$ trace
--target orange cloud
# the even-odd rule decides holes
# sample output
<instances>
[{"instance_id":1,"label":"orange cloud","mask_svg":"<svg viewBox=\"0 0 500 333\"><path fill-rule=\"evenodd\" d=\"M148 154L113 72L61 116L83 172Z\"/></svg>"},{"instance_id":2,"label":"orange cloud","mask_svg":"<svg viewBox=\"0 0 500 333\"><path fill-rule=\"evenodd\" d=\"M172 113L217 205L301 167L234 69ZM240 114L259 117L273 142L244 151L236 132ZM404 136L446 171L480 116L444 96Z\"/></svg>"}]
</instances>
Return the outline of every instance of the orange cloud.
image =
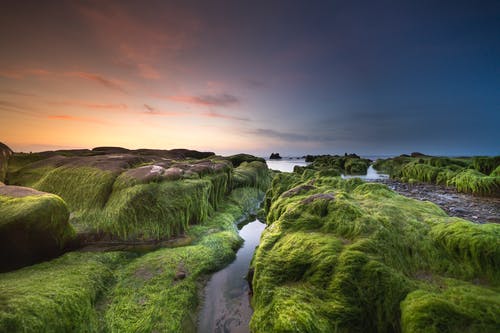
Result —
<instances>
[{"instance_id":1,"label":"orange cloud","mask_svg":"<svg viewBox=\"0 0 500 333\"><path fill-rule=\"evenodd\" d=\"M160 79L161 77L158 71L151 66L152 65L141 63L140 62L137 66L139 71L139 75L145 78L152 79Z\"/></svg>"},{"instance_id":2,"label":"orange cloud","mask_svg":"<svg viewBox=\"0 0 500 333\"><path fill-rule=\"evenodd\" d=\"M0 72L0 76L13 79L22 79L29 76L46 76L51 74L53 73L49 71L44 69L30 68L32 69L12 69L1 71Z\"/></svg>"},{"instance_id":3,"label":"orange cloud","mask_svg":"<svg viewBox=\"0 0 500 333\"><path fill-rule=\"evenodd\" d=\"M146 110L146 111L141 112L142 114L158 116L185 116L185 114L176 112L164 111L160 111L148 104L145 104L143 105Z\"/></svg>"},{"instance_id":4,"label":"orange cloud","mask_svg":"<svg viewBox=\"0 0 500 333\"><path fill-rule=\"evenodd\" d=\"M50 115L46 117L49 119L67 121L86 122L97 123L102 124L106 124L106 122L105 121L94 118L81 117L69 115Z\"/></svg>"},{"instance_id":5,"label":"orange cloud","mask_svg":"<svg viewBox=\"0 0 500 333\"><path fill-rule=\"evenodd\" d=\"M127 92L122 86L123 82L113 79L106 78L99 74L86 72L66 72L65 75L73 77L76 77L95 82L100 84L110 89L116 90L121 92L127 94Z\"/></svg>"},{"instance_id":6,"label":"orange cloud","mask_svg":"<svg viewBox=\"0 0 500 333\"><path fill-rule=\"evenodd\" d=\"M91 109L97 109L118 110L125 110L129 107L125 104L102 103L91 103L83 101L75 100L67 100L65 101L48 101L47 103L51 105L66 106L76 106L83 107Z\"/></svg>"},{"instance_id":7,"label":"orange cloud","mask_svg":"<svg viewBox=\"0 0 500 333\"><path fill-rule=\"evenodd\" d=\"M163 2L156 18L147 16L131 7L125 5L121 2L105 1L107 2L96 2L91 5L81 4L76 4L77 9L84 19L90 29L94 30L97 37L105 48L109 48L116 58L116 62L130 66L135 68L139 76L149 79L158 80L161 76L155 66L160 60L163 64L166 59L182 50L191 47L194 43L194 37L200 30L200 21L189 12L167 2Z\"/></svg>"}]
</instances>

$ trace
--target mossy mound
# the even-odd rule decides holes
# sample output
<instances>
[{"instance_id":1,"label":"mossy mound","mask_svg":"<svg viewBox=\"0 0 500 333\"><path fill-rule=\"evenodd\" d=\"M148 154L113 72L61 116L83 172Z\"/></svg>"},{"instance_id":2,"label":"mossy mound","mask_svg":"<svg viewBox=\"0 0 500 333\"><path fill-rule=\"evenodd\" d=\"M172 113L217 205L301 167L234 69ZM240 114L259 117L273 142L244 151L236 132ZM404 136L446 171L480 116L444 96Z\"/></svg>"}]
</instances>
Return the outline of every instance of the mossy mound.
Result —
<instances>
[{"instance_id":1,"label":"mossy mound","mask_svg":"<svg viewBox=\"0 0 500 333\"><path fill-rule=\"evenodd\" d=\"M332 176L343 174L362 175L367 173L367 170L371 163L371 160L362 158L355 154L346 154L345 156L331 155L317 155L319 156L310 155L306 156L306 161L313 163L305 167L296 168L301 172L307 169L322 171L325 176Z\"/></svg>"},{"instance_id":2,"label":"mossy mound","mask_svg":"<svg viewBox=\"0 0 500 333\"><path fill-rule=\"evenodd\" d=\"M100 327L98 311L96 307L98 298L102 296L114 278L113 270L117 268L118 263L126 262L127 256L123 253L110 252L106 253L85 253L71 252L57 259L21 269L13 272L0 274L0 332L100 332Z\"/></svg>"},{"instance_id":3,"label":"mossy mound","mask_svg":"<svg viewBox=\"0 0 500 333\"><path fill-rule=\"evenodd\" d=\"M256 188L241 188L235 190L221 206L219 211L214 214L203 224L190 228L189 235L195 239L192 245L155 251L134 260L119 272L117 285L108 296L110 301L104 315L108 331L119 332L192 332L196 324L196 311L201 278L207 274L215 272L234 259L235 251L241 244L234 222L256 207L259 199L263 197L263 193Z\"/></svg>"},{"instance_id":4,"label":"mossy mound","mask_svg":"<svg viewBox=\"0 0 500 333\"><path fill-rule=\"evenodd\" d=\"M98 253L72 252L54 260L0 275L0 332L171 332L194 331L193 315L196 311L198 296L205 275L221 268L233 259L241 241L234 223L256 208L264 193L256 188L238 188L225 198L217 211L202 224L193 226L187 231L186 239L192 240L184 246L164 248L142 255L119 252Z\"/></svg>"},{"instance_id":5,"label":"mossy mound","mask_svg":"<svg viewBox=\"0 0 500 333\"><path fill-rule=\"evenodd\" d=\"M34 263L60 254L64 246L74 235L74 231L68 222L69 216L69 211L64 201L56 195L37 191L30 188L4 185L0 187L0 243L1 263L0 270L4 271Z\"/></svg>"},{"instance_id":6,"label":"mossy mound","mask_svg":"<svg viewBox=\"0 0 500 333\"><path fill-rule=\"evenodd\" d=\"M9 184L29 186L39 190L59 195L66 201L72 214L71 222L79 232L106 239L137 240L163 239L183 233L189 224L203 222L218 206L226 194L235 188L250 186L264 190L268 188L269 178L267 166L257 158L245 154L245 159L253 159L253 162L243 162L234 170L231 161L207 152L199 152L181 149L169 150L151 150L143 149L135 151L114 147L98 147L91 151L69 151L64 154L44 153L14 156L15 161L18 157L23 161L15 163L8 176Z\"/></svg>"},{"instance_id":7,"label":"mossy mound","mask_svg":"<svg viewBox=\"0 0 500 333\"><path fill-rule=\"evenodd\" d=\"M239 165L235 170L234 168L232 183L233 188L244 187L255 187L263 191L266 191L270 183L269 171L265 162L257 161L251 162L244 162Z\"/></svg>"},{"instance_id":8,"label":"mossy mound","mask_svg":"<svg viewBox=\"0 0 500 333\"><path fill-rule=\"evenodd\" d=\"M374 168L382 172L388 173L392 178L399 179L406 182L424 182L438 184L455 187L458 191L477 195L498 197L500 194L500 175L494 171L500 166L500 157L469 157L455 158L424 156L418 157L401 156L393 158L378 160L374 163Z\"/></svg>"},{"instance_id":9,"label":"mossy mound","mask_svg":"<svg viewBox=\"0 0 500 333\"><path fill-rule=\"evenodd\" d=\"M252 156L254 155L245 154L241 153L242 154L240 154L233 155L225 157L232 163L234 167L237 167L244 162L250 162L257 161L265 163L265 159L258 157Z\"/></svg>"},{"instance_id":10,"label":"mossy mound","mask_svg":"<svg viewBox=\"0 0 500 333\"><path fill-rule=\"evenodd\" d=\"M251 322L253 332L399 332L454 331L462 324L472 332L490 331L499 325L500 311L500 224L481 225L448 216L436 205L407 198L397 194L382 184L364 183L359 180L343 180L338 177L322 177L316 173L280 174L273 180L266 199L268 229L264 231L260 245L254 257L253 298L254 315ZM447 301L448 293L453 295L457 302ZM478 310L468 308L479 303ZM457 323L453 319L464 317ZM420 306L428 301L429 306Z\"/></svg>"},{"instance_id":11,"label":"mossy mound","mask_svg":"<svg viewBox=\"0 0 500 333\"><path fill-rule=\"evenodd\" d=\"M447 182L457 188L458 191L463 192L476 194L483 195L500 196L500 176L487 176L475 170L468 169L462 171L458 173L452 178Z\"/></svg>"}]
</instances>

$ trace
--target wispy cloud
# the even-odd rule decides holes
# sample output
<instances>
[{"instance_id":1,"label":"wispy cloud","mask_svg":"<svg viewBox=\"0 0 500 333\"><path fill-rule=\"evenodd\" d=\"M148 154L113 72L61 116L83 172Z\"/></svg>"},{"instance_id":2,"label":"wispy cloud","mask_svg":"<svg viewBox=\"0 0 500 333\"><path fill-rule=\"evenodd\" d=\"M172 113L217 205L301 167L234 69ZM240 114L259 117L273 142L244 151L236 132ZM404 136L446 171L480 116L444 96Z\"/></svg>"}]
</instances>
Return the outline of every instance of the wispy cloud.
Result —
<instances>
[{"instance_id":1,"label":"wispy cloud","mask_svg":"<svg viewBox=\"0 0 500 333\"><path fill-rule=\"evenodd\" d=\"M60 115L48 115L47 117L48 119L65 121L80 122L85 122L102 124L106 124L106 122L102 120L94 118L82 117L70 115L62 114Z\"/></svg>"},{"instance_id":2,"label":"wispy cloud","mask_svg":"<svg viewBox=\"0 0 500 333\"><path fill-rule=\"evenodd\" d=\"M148 104L143 104L145 111L140 112L143 114L154 116L161 116L172 117L185 116L186 114L181 113L177 112L167 111L161 111L154 107Z\"/></svg>"},{"instance_id":3,"label":"wispy cloud","mask_svg":"<svg viewBox=\"0 0 500 333\"><path fill-rule=\"evenodd\" d=\"M242 82L246 85L245 86L251 89L260 89L266 86L266 84L264 81L251 79L247 79Z\"/></svg>"},{"instance_id":4,"label":"wispy cloud","mask_svg":"<svg viewBox=\"0 0 500 333\"><path fill-rule=\"evenodd\" d=\"M128 94L126 90L122 87L122 82L117 80L104 77L100 74L85 72L66 72L65 75L73 77L76 77L95 82L103 86L113 90L119 91L123 93Z\"/></svg>"},{"instance_id":5,"label":"wispy cloud","mask_svg":"<svg viewBox=\"0 0 500 333\"><path fill-rule=\"evenodd\" d=\"M101 2L97 1L91 4L76 3L77 10L82 16L91 31L95 32L96 38L112 52L116 62L128 65L136 70L137 74L143 78L155 80L162 77L156 65L181 51L194 45L195 37L200 30L200 20L188 10L184 10L179 6L165 2L158 4L156 17L145 15L133 6L129 6L120 1L111 1Z\"/></svg>"},{"instance_id":6,"label":"wispy cloud","mask_svg":"<svg viewBox=\"0 0 500 333\"><path fill-rule=\"evenodd\" d=\"M138 63L137 66L139 73L141 77L149 79L156 80L161 78L161 76L158 70L153 67L152 65L144 63Z\"/></svg>"},{"instance_id":7,"label":"wispy cloud","mask_svg":"<svg viewBox=\"0 0 500 333\"><path fill-rule=\"evenodd\" d=\"M46 103L50 105L61 106L75 106L87 108L92 109L119 110L127 110L128 106L123 103L95 103L77 100L67 100L63 101L49 101Z\"/></svg>"},{"instance_id":8,"label":"wispy cloud","mask_svg":"<svg viewBox=\"0 0 500 333\"><path fill-rule=\"evenodd\" d=\"M303 134L304 133L285 132L277 131L272 129L259 128L253 129L246 131L250 134L262 137L272 138L281 140L289 142L330 142L335 141L335 138L327 136L315 135L316 134L311 135Z\"/></svg>"},{"instance_id":9,"label":"wispy cloud","mask_svg":"<svg viewBox=\"0 0 500 333\"><path fill-rule=\"evenodd\" d=\"M248 118L240 117L229 115L219 113L212 111L208 111L210 112L204 112L200 114L201 116L205 117L214 118L218 118L234 120L243 121L250 121L250 119Z\"/></svg>"},{"instance_id":10,"label":"wispy cloud","mask_svg":"<svg viewBox=\"0 0 500 333\"><path fill-rule=\"evenodd\" d=\"M16 96L29 97L37 97L37 95L32 93L30 93L14 90L5 89L1 89L0 92L0 94L12 95Z\"/></svg>"},{"instance_id":11,"label":"wispy cloud","mask_svg":"<svg viewBox=\"0 0 500 333\"><path fill-rule=\"evenodd\" d=\"M38 68L26 68L24 69L9 69L0 71L0 76L13 79L22 79L29 76L47 76L52 74L53 73L49 71L44 69Z\"/></svg>"},{"instance_id":12,"label":"wispy cloud","mask_svg":"<svg viewBox=\"0 0 500 333\"><path fill-rule=\"evenodd\" d=\"M226 93L221 94L207 95L188 96L184 95L176 96L171 96L170 99L174 101L179 102L191 104L204 106L221 107L226 107L239 104L241 102L239 98L233 95Z\"/></svg>"},{"instance_id":13,"label":"wispy cloud","mask_svg":"<svg viewBox=\"0 0 500 333\"><path fill-rule=\"evenodd\" d=\"M0 100L0 110L6 111L8 112L27 115L36 117L40 116L38 112L31 107L24 104L21 104L17 102L13 102L4 100Z\"/></svg>"}]
</instances>

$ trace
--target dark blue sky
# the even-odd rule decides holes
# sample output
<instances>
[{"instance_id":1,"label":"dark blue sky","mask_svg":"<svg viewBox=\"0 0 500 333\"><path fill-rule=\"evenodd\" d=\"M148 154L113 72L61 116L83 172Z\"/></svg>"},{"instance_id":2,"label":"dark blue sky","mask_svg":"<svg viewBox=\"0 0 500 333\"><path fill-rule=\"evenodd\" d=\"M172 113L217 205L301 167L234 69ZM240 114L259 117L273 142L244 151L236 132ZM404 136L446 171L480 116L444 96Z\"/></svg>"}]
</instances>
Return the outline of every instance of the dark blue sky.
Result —
<instances>
[{"instance_id":1,"label":"dark blue sky","mask_svg":"<svg viewBox=\"0 0 500 333\"><path fill-rule=\"evenodd\" d=\"M65 87L69 85L67 77L92 81L119 92L117 96L89 93L85 95L68 93L72 100L59 102L74 107L44 115L51 119L89 122L96 120L110 121L104 113L88 117L82 107L122 105L127 111L123 118L148 126L148 120L137 120L137 115L172 116L165 122L151 122L176 134L180 127L194 134L198 141L186 139L181 133L160 138L171 145L210 149L220 152L246 151L261 154L276 150L285 154L357 152L363 154L394 154L417 151L433 154L500 154L500 1L186 1L110 2L106 5L93 1L20 5L13 1L4 14L0 43L4 51L0 58L4 75L0 79L0 91L6 115L21 92L53 100L58 81L52 77L53 88L50 93L45 90L46 82L39 83L42 76L65 77ZM99 137L102 143L129 146L133 145L108 128L109 141L104 135ZM144 129L143 141L138 137L138 146L165 146L148 137ZM52 138L45 141L38 139L31 144L63 144ZM68 145L87 146L95 143L74 139ZM116 133L128 127L115 121ZM9 139L20 147L31 143ZM23 128L22 119L12 119L16 126ZM34 74L34 68L46 70L48 74ZM24 70L32 74L19 75ZM75 89L82 90L76 82Z\"/></svg>"}]
</instances>

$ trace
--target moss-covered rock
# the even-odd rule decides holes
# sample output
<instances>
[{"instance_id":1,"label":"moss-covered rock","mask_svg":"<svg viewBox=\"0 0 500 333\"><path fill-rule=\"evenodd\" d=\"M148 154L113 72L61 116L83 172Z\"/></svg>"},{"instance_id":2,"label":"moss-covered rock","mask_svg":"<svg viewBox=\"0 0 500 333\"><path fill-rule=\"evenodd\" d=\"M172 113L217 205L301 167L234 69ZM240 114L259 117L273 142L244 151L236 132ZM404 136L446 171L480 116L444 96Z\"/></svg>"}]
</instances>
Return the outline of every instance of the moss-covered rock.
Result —
<instances>
[{"instance_id":1,"label":"moss-covered rock","mask_svg":"<svg viewBox=\"0 0 500 333\"><path fill-rule=\"evenodd\" d=\"M127 263L127 254L114 252L96 253L72 252L54 260L0 275L0 332L7 332L100 332L101 325L97 302L114 279L113 270L117 268L119 263Z\"/></svg>"},{"instance_id":2,"label":"moss-covered rock","mask_svg":"<svg viewBox=\"0 0 500 333\"><path fill-rule=\"evenodd\" d=\"M34 263L60 254L64 246L74 235L74 231L68 222L69 212L65 202L56 195L37 191L30 188L4 185L0 187L0 236L1 270L4 271Z\"/></svg>"},{"instance_id":3,"label":"moss-covered rock","mask_svg":"<svg viewBox=\"0 0 500 333\"><path fill-rule=\"evenodd\" d=\"M6 145L0 142L0 182L1 182L5 181L6 173L7 175L8 166L8 162L10 158L13 153L11 149Z\"/></svg>"},{"instance_id":4,"label":"moss-covered rock","mask_svg":"<svg viewBox=\"0 0 500 333\"><path fill-rule=\"evenodd\" d=\"M269 182L268 170L265 163L250 155L244 155L245 159L252 159L252 162L244 162L234 169L230 160L207 153L178 149L169 151L144 149L136 151L113 147L101 147L90 151L59 154L40 153L34 158L30 155L21 155L13 157L22 159L8 175L10 184L29 186L39 190L59 195L66 201L72 214L71 222L79 232L96 235L92 238L111 238L123 240L140 240L163 239L182 233L190 224L203 222L218 206L226 194L235 188L251 186L266 190ZM192 159L193 155L204 159Z\"/></svg>"},{"instance_id":5,"label":"moss-covered rock","mask_svg":"<svg viewBox=\"0 0 500 333\"><path fill-rule=\"evenodd\" d=\"M186 238L192 240L183 246L164 248L142 255L119 252L96 253L82 252L72 252L54 260L0 275L0 332L171 332L194 331L193 314L196 310L200 288L206 275L224 266L234 258L236 249L242 244L234 223L254 209L263 196L263 191L253 188L237 188L221 202L219 209L203 223L189 228Z\"/></svg>"},{"instance_id":6,"label":"moss-covered rock","mask_svg":"<svg viewBox=\"0 0 500 333\"><path fill-rule=\"evenodd\" d=\"M477 195L498 197L500 194L500 173L496 174L495 170L500 166L500 157L465 157L457 158L422 156L416 158L405 156L400 156L393 158L378 160L374 163L374 168L380 171L387 173L392 177L407 182L423 182L432 183L455 187L458 191Z\"/></svg>"},{"instance_id":7,"label":"moss-covered rock","mask_svg":"<svg viewBox=\"0 0 500 333\"><path fill-rule=\"evenodd\" d=\"M382 184L364 183L359 180L343 180L338 177L322 177L315 173L279 174L273 180L266 199L268 229L264 231L260 245L254 256L253 299L254 314L250 328L255 332L453 332L463 328L471 332L492 332L498 327L500 290L500 224L478 225L461 219L448 217L437 205L407 198L397 194Z\"/></svg>"},{"instance_id":8,"label":"moss-covered rock","mask_svg":"<svg viewBox=\"0 0 500 333\"><path fill-rule=\"evenodd\" d=\"M234 167L237 167L244 162L250 162L257 161L265 163L265 159L248 154L243 154L242 152L241 154L231 155L232 156L227 156L227 159L232 163Z\"/></svg>"},{"instance_id":9,"label":"moss-covered rock","mask_svg":"<svg viewBox=\"0 0 500 333\"><path fill-rule=\"evenodd\" d=\"M305 167L300 167L295 169L301 173L306 169L309 169L323 172L323 175L328 176L334 176L342 174L362 175L367 173L367 170L371 163L371 160L362 158L355 154L346 154L345 156L331 155L317 155L319 156L309 155L306 157L306 161L313 163Z\"/></svg>"}]
</instances>

